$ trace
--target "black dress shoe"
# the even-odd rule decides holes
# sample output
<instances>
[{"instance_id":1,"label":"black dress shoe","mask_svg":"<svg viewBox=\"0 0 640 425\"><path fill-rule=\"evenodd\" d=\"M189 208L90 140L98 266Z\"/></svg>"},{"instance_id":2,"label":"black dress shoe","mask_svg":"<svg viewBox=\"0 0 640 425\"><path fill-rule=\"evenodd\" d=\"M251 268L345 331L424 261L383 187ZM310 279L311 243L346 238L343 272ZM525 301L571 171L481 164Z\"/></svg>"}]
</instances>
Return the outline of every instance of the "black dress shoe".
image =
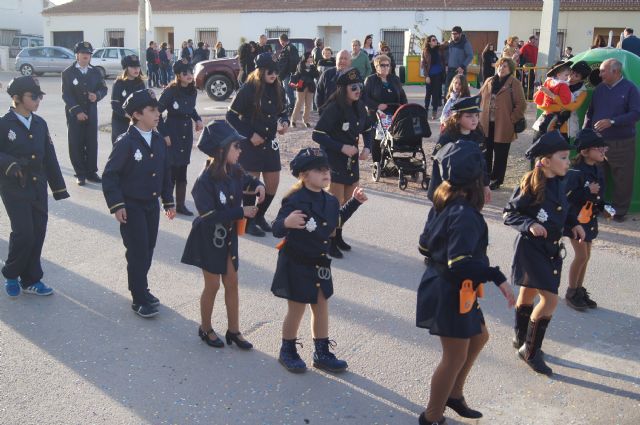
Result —
<instances>
[{"instance_id":1,"label":"black dress shoe","mask_svg":"<svg viewBox=\"0 0 640 425\"><path fill-rule=\"evenodd\" d=\"M225 345L223 341L216 335L216 339L212 339L208 336L215 333L213 329L212 329L207 332L204 332L199 326L198 333L199 337L208 345L212 347L219 348L223 348Z\"/></svg>"},{"instance_id":2,"label":"black dress shoe","mask_svg":"<svg viewBox=\"0 0 640 425\"><path fill-rule=\"evenodd\" d=\"M228 330L226 333L225 338L228 346L229 345L230 346L235 342L238 347L244 350L249 350L253 348L253 345L249 342L245 340L242 340L238 337L242 334L240 332L236 333L233 333Z\"/></svg>"},{"instance_id":3,"label":"black dress shoe","mask_svg":"<svg viewBox=\"0 0 640 425\"><path fill-rule=\"evenodd\" d=\"M84 186L86 183L86 179L83 177L76 177L76 182L78 186Z\"/></svg>"},{"instance_id":4,"label":"black dress shoe","mask_svg":"<svg viewBox=\"0 0 640 425\"><path fill-rule=\"evenodd\" d=\"M423 412L419 417L419 425L446 425L446 418L444 417L437 421L430 421L426 419Z\"/></svg>"},{"instance_id":5,"label":"black dress shoe","mask_svg":"<svg viewBox=\"0 0 640 425\"><path fill-rule=\"evenodd\" d=\"M481 412L469 408L465 401L464 397L459 399L449 398L448 399L445 405L455 411L459 416L466 418L473 418L475 419L480 418L483 416Z\"/></svg>"},{"instance_id":6,"label":"black dress shoe","mask_svg":"<svg viewBox=\"0 0 640 425\"><path fill-rule=\"evenodd\" d=\"M332 237L330 240L329 255L333 258L335 258L339 259L344 257L343 253L342 253L338 247L336 239Z\"/></svg>"},{"instance_id":7,"label":"black dress shoe","mask_svg":"<svg viewBox=\"0 0 640 425\"><path fill-rule=\"evenodd\" d=\"M258 216L253 219L253 220L257 226L258 226L265 232L272 232L272 227L269 225L264 216Z\"/></svg>"},{"instance_id":8,"label":"black dress shoe","mask_svg":"<svg viewBox=\"0 0 640 425\"><path fill-rule=\"evenodd\" d=\"M176 207L176 213L187 216L192 216L194 215L185 205L181 205Z\"/></svg>"},{"instance_id":9,"label":"black dress shoe","mask_svg":"<svg viewBox=\"0 0 640 425\"><path fill-rule=\"evenodd\" d=\"M626 221L626 215L614 215L613 219L615 222L622 223Z\"/></svg>"},{"instance_id":10,"label":"black dress shoe","mask_svg":"<svg viewBox=\"0 0 640 425\"><path fill-rule=\"evenodd\" d=\"M160 300L148 291L147 292L145 296L145 297L149 305L153 307L158 307L160 304Z\"/></svg>"},{"instance_id":11,"label":"black dress shoe","mask_svg":"<svg viewBox=\"0 0 640 425\"><path fill-rule=\"evenodd\" d=\"M500 183L496 181L491 181L489 187L492 190L498 190L501 186L501 184Z\"/></svg>"},{"instance_id":12,"label":"black dress shoe","mask_svg":"<svg viewBox=\"0 0 640 425\"><path fill-rule=\"evenodd\" d=\"M254 220L255 219L248 219L247 222L246 226L245 233L250 235L260 237L264 237L266 234L263 230L258 227Z\"/></svg>"},{"instance_id":13,"label":"black dress shoe","mask_svg":"<svg viewBox=\"0 0 640 425\"><path fill-rule=\"evenodd\" d=\"M156 307L154 307L148 304L139 304L133 303L132 306L131 306L135 313L141 317L146 318L150 318L156 316L159 312Z\"/></svg>"},{"instance_id":14,"label":"black dress shoe","mask_svg":"<svg viewBox=\"0 0 640 425\"><path fill-rule=\"evenodd\" d=\"M101 177L96 173L94 173L89 175L85 178L89 181L95 183L101 183L102 181Z\"/></svg>"}]
</instances>

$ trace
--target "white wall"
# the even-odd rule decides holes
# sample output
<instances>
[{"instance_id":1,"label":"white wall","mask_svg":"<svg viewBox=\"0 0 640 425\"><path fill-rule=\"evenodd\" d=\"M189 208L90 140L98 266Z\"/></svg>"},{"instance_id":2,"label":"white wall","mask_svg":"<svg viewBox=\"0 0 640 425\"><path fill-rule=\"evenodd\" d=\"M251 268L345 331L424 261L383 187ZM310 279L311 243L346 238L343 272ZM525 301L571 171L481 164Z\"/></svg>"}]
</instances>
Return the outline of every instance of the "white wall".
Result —
<instances>
[{"instance_id":1,"label":"white wall","mask_svg":"<svg viewBox=\"0 0 640 425\"><path fill-rule=\"evenodd\" d=\"M379 39L381 29L413 29L415 13L411 11L387 12L374 11L368 12L362 11L352 12L341 12L242 13L231 12L203 13L154 13L150 21L151 27L174 27L176 45L189 38L196 39L195 28L218 28L218 38L227 49L236 50L242 37L254 41L266 28L279 27L290 29L290 36L295 37L313 38L320 34L318 27L329 26L342 26L342 46L330 46L336 51L342 48L350 48L352 38L363 39L366 34L373 33L376 46ZM45 43L50 45L53 31L84 31L85 39L97 47L102 46L104 41L104 29L125 28L125 47L137 47L137 19L135 13L104 16L84 15L46 16L44 29ZM443 30L450 30L453 25L460 25L464 30L475 31L490 30L499 32L499 40L508 36L509 22L509 12L505 11L424 11L425 21L419 28L423 33L440 35ZM152 29L148 34L148 40L152 39L154 33ZM160 42L166 40L154 40Z\"/></svg>"},{"instance_id":2,"label":"white wall","mask_svg":"<svg viewBox=\"0 0 640 425\"><path fill-rule=\"evenodd\" d=\"M24 34L43 35L43 18L41 14L43 7L43 0L0 0L0 29L20 30Z\"/></svg>"}]
</instances>

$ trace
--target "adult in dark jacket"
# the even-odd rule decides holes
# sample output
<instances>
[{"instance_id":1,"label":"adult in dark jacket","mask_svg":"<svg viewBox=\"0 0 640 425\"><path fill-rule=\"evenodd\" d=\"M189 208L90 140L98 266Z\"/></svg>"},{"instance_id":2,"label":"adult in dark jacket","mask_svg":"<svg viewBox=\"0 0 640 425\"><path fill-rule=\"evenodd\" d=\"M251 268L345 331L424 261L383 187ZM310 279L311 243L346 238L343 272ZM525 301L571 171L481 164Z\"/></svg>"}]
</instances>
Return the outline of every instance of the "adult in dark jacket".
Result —
<instances>
[{"instance_id":1,"label":"adult in dark jacket","mask_svg":"<svg viewBox=\"0 0 640 425\"><path fill-rule=\"evenodd\" d=\"M256 236L265 236L265 232L272 230L265 218L265 213L273 200L278 188L281 168L279 146L276 134L285 134L289 127L289 123L283 89L277 77L277 66L270 53L263 53L256 58L256 70L250 75L245 84L240 89L232 102L226 115L227 120L246 140L241 142L242 153L239 161L243 168L253 176L258 178L262 175L266 190L265 201L260 204L255 218L248 220L246 228L247 233ZM244 194L243 199L243 206L255 205L255 196L251 194Z\"/></svg>"},{"instance_id":2,"label":"adult in dark jacket","mask_svg":"<svg viewBox=\"0 0 640 425\"><path fill-rule=\"evenodd\" d=\"M453 26L451 33L451 39L446 43L447 49L447 67L445 87L449 87L451 81L456 74L461 74L466 75L468 65L473 61L473 50L471 44L463 33L460 26Z\"/></svg>"},{"instance_id":3,"label":"adult in dark jacket","mask_svg":"<svg viewBox=\"0 0 640 425\"><path fill-rule=\"evenodd\" d=\"M432 108L432 120L437 119L437 113L438 109L442 104L442 90L443 78L445 74L445 48L439 44L437 37L434 35L429 35L426 40L426 44L423 49L421 59L421 64L423 73L425 80L425 108L428 111L430 104Z\"/></svg>"},{"instance_id":4,"label":"adult in dark jacket","mask_svg":"<svg viewBox=\"0 0 640 425\"><path fill-rule=\"evenodd\" d=\"M341 50L337 56L337 64L335 68L328 68L322 73L318 81L316 89L315 100L320 116L323 112L325 104L331 96L336 90L337 86L336 82L338 78L343 72L351 67L351 55L349 51L345 50Z\"/></svg>"},{"instance_id":5,"label":"adult in dark jacket","mask_svg":"<svg viewBox=\"0 0 640 425\"><path fill-rule=\"evenodd\" d=\"M197 45L198 47L195 49L191 63L194 65L205 60L208 60L210 52L209 51L204 49L204 42L200 41Z\"/></svg>"},{"instance_id":6,"label":"adult in dark jacket","mask_svg":"<svg viewBox=\"0 0 640 425\"><path fill-rule=\"evenodd\" d=\"M121 62L123 69L123 73L116 80L112 88L111 103L112 110L111 131L112 144L116 142L117 138L128 130L130 123L130 118L126 113L123 108L124 103L128 96L137 91L145 88L143 77L140 68L140 62L138 57L134 55L130 55L123 58Z\"/></svg>"},{"instance_id":7,"label":"adult in dark jacket","mask_svg":"<svg viewBox=\"0 0 640 425\"><path fill-rule=\"evenodd\" d=\"M87 180L97 183L102 182L97 173L98 117L97 103L107 95L108 89L100 72L89 64L93 50L91 44L87 42L79 42L75 47L76 61L62 72L62 98L64 102L68 129L69 154L78 185L83 186Z\"/></svg>"},{"instance_id":8,"label":"adult in dark jacket","mask_svg":"<svg viewBox=\"0 0 640 425\"><path fill-rule=\"evenodd\" d=\"M157 46L155 42L151 41L148 48L146 50L146 59L148 74L148 88L159 87L159 82L158 84L159 76L158 77L159 66L158 61L155 59L159 59L158 54L156 50Z\"/></svg>"},{"instance_id":9,"label":"adult in dark jacket","mask_svg":"<svg viewBox=\"0 0 640 425\"><path fill-rule=\"evenodd\" d=\"M485 81L495 75L496 71L495 69L495 65L498 59L497 55L495 51L495 45L492 43L488 43L485 47L482 53L482 80Z\"/></svg>"},{"instance_id":10,"label":"adult in dark jacket","mask_svg":"<svg viewBox=\"0 0 640 425\"><path fill-rule=\"evenodd\" d=\"M343 205L349 200L359 181L359 160L365 160L369 154L373 129L361 97L362 87L362 78L356 69L350 68L340 75L336 82L338 87L327 104L312 134L312 138L326 151L331 169L331 183L329 191ZM336 230L335 237L331 239L330 252L332 257L342 259L343 255L340 249L347 251L352 248L342 239L342 229L340 224ZM364 140L364 147L359 156L358 146L360 134Z\"/></svg>"},{"instance_id":11,"label":"adult in dark jacket","mask_svg":"<svg viewBox=\"0 0 640 425\"><path fill-rule=\"evenodd\" d=\"M295 127L298 119L299 121L302 112L304 106L303 122L306 127L311 127L309 120L316 88L316 79L319 75L310 52L306 52L298 65L297 70L292 79L296 85L296 102L292 117L292 126Z\"/></svg>"},{"instance_id":12,"label":"adult in dark jacket","mask_svg":"<svg viewBox=\"0 0 640 425\"><path fill-rule=\"evenodd\" d=\"M159 51L158 54L160 62L159 77L160 83L163 88L167 85L169 81L169 77L171 69L171 62L169 58L168 43L163 42Z\"/></svg>"},{"instance_id":13,"label":"adult in dark jacket","mask_svg":"<svg viewBox=\"0 0 640 425\"><path fill-rule=\"evenodd\" d=\"M634 54L640 57L640 39L634 35L634 30L631 28L626 28L624 31L624 38L621 43L621 48Z\"/></svg>"},{"instance_id":14,"label":"adult in dark jacket","mask_svg":"<svg viewBox=\"0 0 640 425\"><path fill-rule=\"evenodd\" d=\"M238 57L240 64L240 70L238 76L238 81L240 85L244 84L248 76L254 71L255 67L255 56L256 48L250 43L243 43L239 48L238 53Z\"/></svg>"},{"instance_id":15,"label":"adult in dark jacket","mask_svg":"<svg viewBox=\"0 0 640 425\"><path fill-rule=\"evenodd\" d=\"M311 53L311 55L313 59L314 65L318 66L318 62L322 59L322 53L324 46L323 39L317 37L314 41L314 47Z\"/></svg>"},{"instance_id":16,"label":"adult in dark jacket","mask_svg":"<svg viewBox=\"0 0 640 425\"><path fill-rule=\"evenodd\" d=\"M379 49L377 53L376 52L376 56L381 55L385 55L389 57L391 66L390 69L390 74L392 75L396 75L396 62L389 46L385 41L381 40L379 43Z\"/></svg>"},{"instance_id":17,"label":"adult in dark jacket","mask_svg":"<svg viewBox=\"0 0 640 425\"><path fill-rule=\"evenodd\" d=\"M219 41L218 41L215 46L216 58L225 58L226 56L226 51L223 47L222 43Z\"/></svg>"},{"instance_id":18,"label":"adult in dark jacket","mask_svg":"<svg viewBox=\"0 0 640 425\"><path fill-rule=\"evenodd\" d=\"M363 100L367 108L370 122L375 123L377 119L377 111L382 111L387 115L392 116L400 105L407 103L407 96L398 77L390 74L390 59L385 55L379 55L374 58L374 66L376 73L367 77L364 86ZM372 162L379 162L381 159L381 149L380 145L381 139L375 137L372 146Z\"/></svg>"},{"instance_id":19,"label":"adult in dark jacket","mask_svg":"<svg viewBox=\"0 0 640 425\"><path fill-rule=\"evenodd\" d=\"M289 42L289 37L285 34L280 34L279 41L282 47L277 60L278 66L278 76L283 86L287 99L287 106L289 114L291 114L295 104L295 96L293 88L289 84L291 80L291 76L296 70L300 57L297 48Z\"/></svg>"}]
</instances>

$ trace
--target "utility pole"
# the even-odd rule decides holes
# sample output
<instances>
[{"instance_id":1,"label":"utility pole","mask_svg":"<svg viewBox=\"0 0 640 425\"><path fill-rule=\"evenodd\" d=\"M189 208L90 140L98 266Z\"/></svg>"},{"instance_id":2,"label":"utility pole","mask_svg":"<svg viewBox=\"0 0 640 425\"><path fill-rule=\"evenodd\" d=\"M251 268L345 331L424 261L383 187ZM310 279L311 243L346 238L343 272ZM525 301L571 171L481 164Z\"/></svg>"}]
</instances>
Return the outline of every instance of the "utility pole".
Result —
<instances>
[{"instance_id":1,"label":"utility pole","mask_svg":"<svg viewBox=\"0 0 640 425\"><path fill-rule=\"evenodd\" d=\"M141 69L146 69L146 37L146 0L138 0L138 24L139 46L139 57L141 65Z\"/></svg>"},{"instance_id":2,"label":"utility pole","mask_svg":"<svg viewBox=\"0 0 640 425\"><path fill-rule=\"evenodd\" d=\"M555 62L558 56L557 47L557 33L559 12L560 0L544 0L540 25L539 48L537 66L542 67L551 67Z\"/></svg>"}]
</instances>

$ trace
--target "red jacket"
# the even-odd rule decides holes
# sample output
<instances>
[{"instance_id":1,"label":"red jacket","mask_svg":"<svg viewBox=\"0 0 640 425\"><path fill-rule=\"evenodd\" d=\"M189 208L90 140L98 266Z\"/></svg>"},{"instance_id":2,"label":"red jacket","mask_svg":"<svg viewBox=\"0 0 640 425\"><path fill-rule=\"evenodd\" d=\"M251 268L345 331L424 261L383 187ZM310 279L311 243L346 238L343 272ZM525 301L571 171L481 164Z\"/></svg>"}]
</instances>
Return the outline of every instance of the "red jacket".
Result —
<instances>
[{"instance_id":1,"label":"red jacket","mask_svg":"<svg viewBox=\"0 0 640 425\"><path fill-rule=\"evenodd\" d=\"M531 43L526 43L520 50L521 59L524 64L533 64L535 67L537 63L538 52L538 48Z\"/></svg>"}]
</instances>

